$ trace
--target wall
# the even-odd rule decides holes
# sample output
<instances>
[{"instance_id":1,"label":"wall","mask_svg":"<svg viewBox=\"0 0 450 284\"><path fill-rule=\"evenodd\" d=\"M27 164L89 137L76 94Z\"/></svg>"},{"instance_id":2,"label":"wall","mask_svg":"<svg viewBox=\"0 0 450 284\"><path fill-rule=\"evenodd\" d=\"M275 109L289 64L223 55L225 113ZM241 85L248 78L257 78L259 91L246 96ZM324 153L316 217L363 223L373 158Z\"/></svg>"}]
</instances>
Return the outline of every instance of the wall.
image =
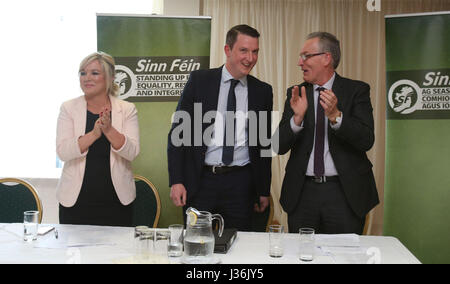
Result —
<instances>
[{"instance_id":1,"label":"wall","mask_svg":"<svg viewBox=\"0 0 450 284\"><path fill-rule=\"evenodd\" d=\"M173 16L199 16L200 4L200 0L164 0L164 5L163 9L164 11L164 15Z\"/></svg>"}]
</instances>

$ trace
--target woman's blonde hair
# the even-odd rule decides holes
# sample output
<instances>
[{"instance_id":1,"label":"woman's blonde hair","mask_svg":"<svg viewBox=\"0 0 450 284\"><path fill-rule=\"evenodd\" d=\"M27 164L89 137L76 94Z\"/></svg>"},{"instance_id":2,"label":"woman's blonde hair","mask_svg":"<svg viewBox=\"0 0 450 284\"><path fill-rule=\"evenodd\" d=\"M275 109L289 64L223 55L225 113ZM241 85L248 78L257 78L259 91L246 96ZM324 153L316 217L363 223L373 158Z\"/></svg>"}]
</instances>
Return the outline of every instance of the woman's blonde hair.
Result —
<instances>
[{"instance_id":1,"label":"woman's blonde hair","mask_svg":"<svg viewBox=\"0 0 450 284\"><path fill-rule=\"evenodd\" d=\"M86 57L81 61L79 69L79 74L87 65L96 60L99 62L102 67L103 71L105 75L105 80L107 83L107 94L114 96L118 96L119 86L114 82L115 74L115 63L114 58L110 55L104 52L98 51L100 52L95 52L91 54Z\"/></svg>"}]
</instances>

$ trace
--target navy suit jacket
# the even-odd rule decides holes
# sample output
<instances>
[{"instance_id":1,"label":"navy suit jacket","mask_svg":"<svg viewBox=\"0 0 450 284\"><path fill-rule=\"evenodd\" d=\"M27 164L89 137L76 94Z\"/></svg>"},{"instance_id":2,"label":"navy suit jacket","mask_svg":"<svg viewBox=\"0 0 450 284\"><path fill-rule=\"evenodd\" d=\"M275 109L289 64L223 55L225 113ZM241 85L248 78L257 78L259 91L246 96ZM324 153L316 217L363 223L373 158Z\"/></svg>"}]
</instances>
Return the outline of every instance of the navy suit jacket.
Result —
<instances>
[{"instance_id":1,"label":"navy suit jacket","mask_svg":"<svg viewBox=\"0 0 450 284\"><path fill-rule=\"evenodd\" d=\"M328 132L329 150L334 162L346 198L354 212L362 218L379 202L376 186L372 170L372 165L365 152L370 150L374 143L374 123L373 119L369 85L363 82L344 78L336 74L332 89L338 100L338 108L343 114L342 124L337 131L328 126ZM294 113L290 106L291 91L292 87L287 90L287 99L285 103L284 112L277 131L279 135L279 154L284 154L291 151L287 165L281 193L280 202L284 210L288 213L293 211L296 207L300 198L305 178L309 158L313 149L315 122L315 116L313 92L313 85L305 82L298 87L305 86L308 100L308 108L304 120L304 127L299 134L294 134L290 126L290 120Z\"/></svg>"},{"instance_id":2,"label":"navy suit jacket","mask_svg":"<svg viewBox=\"0 0 450 284\"><path fill-rule=\"evenodd\" d=\"M168 158L169 186L180 183L184 185L187 191L187 205L195 195L199 188L207 147L202 137L206 129L214 124L214 120L204 123L203 118L205 113L217 110L219 92L222 73L222 67L213 69L192 71L189 79L184 88L176 110L188 113L191 121L175 120L169 133L167 152ZM247 78L248 86L248 112L254 111L259 119L260 112L267 112L268 121L259 120L255 133L259 136L259 130L265 128L269 140L271 135L271 113L273 106L272 86L248 74ZM271 157L261 157L261 149L270 149L270 145L262 145L258 139L257 145L249 146L250 163L252 175L252 189L256 196L269 196L271 183ZM189 123L191 127L190 145L174 145L172 138L172 133L183 138L186 133L173 132L182 123ZM198 104L197 109L201 106L201 117L194 119L194 104ZM203 121L195 126L195 121Z\"/></svg>"}]
</instances>

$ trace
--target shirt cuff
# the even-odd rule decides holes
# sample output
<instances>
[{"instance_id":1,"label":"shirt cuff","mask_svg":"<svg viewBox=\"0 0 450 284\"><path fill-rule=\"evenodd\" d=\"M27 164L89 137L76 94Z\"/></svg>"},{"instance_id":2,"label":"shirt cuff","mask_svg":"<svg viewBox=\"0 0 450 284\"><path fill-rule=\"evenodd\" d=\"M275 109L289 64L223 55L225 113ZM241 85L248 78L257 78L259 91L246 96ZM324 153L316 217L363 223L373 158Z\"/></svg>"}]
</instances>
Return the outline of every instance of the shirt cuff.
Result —
<instances>
[{"instance_id":1,"label":"shirt cuff","mask_svg":"<svg viewBox=\"0 0 450 284\"><path fill-rule=\"evenodd\" d=\"M343 114L341 111L341 115L339 120L336 120L338 121L334 124L333 125L330 121L330 125L333 130L339 130L340 126L341 128L343 118Z\"/></svg>"},{"instance_id":2,"label":"shirt cuff","mask_svg":"<svg viewBox=\"0 0 450 284\"><path fill-rule=\"evenodd\" d=\"M293 132L295 134L299 133L304 127L303 124L304 126L304 122L303 120L300 126L299 126L295 124L294 120L294 116L293 115L290 121L290 125Z\"/></svg>"}]
</instances>

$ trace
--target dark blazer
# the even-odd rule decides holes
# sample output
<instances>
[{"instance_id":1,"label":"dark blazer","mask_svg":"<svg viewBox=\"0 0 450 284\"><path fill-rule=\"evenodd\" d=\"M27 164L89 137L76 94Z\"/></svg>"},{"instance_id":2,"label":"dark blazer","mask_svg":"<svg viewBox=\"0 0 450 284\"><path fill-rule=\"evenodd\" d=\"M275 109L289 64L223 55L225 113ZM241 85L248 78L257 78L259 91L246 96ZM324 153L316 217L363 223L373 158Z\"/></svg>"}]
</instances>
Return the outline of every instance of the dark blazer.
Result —
<instances>
[{"instance_id":1,"label":"dark blazer","mask_svg":"<svg viewBox=\"0 0 450 284\"><path fill-rule=\"evenodd\" d=\"M341 184L348 202L355 213L362 218L379 202L375 181L372 170L372 165L365 153L374 145L374 125L370 95L370 87L366 83L341 77L337 73L332 89L338 100L338 108L343 114L342 126L336 131L328 125L328 133L329 149L339 176ZM304 128L299 134L294 134L290 126L290 120L294 113L290 106L291 91L292 87L287 90L287 98L282 119L277 130L279 137L279 145L278 154L284 154L291 150L290 156L287 165L281 193L280 202L284 210L288 213L294 210L299 201L305 178L309 158L313 149L315 122L315 116L313 92L313 85L305 82L299 86L305 86L308 100L308 108L304 120Z\"/></svg>"},{"instance_id":2,"label":"dark blazer","mask_svg":"<svg viewBox=\"0 0 450 284\"><path fill-rule=\"evenodd\" d=\"M203 122L204 113L217 110L219 92L222 73L222 67L218 68L206 70L200 70L192 72L188 81L186 84L181 96L176 110L188 113L191 119L188 121L179 120L175 119L169 134L167 152L168 156L169 186L180 183L184 185L187 191L187 204L191 200L198 190L205 159L205 155L207 148L202 138L205 131L209 126L213 127L214 119L210 122ZM270 142L271 130L271 113L273 106L273 100L272 87L268 84L261 81L250 75L247 76L248 88L248 111L255 111L259 119L260 111L268 112L268 119L264 125L260 125L264 121L258 121L257 134L259 138L259 127L267 129L267 137ZM270 145L262 145L258 139L257 145L253 146L249 146L249 152L252 177L252 189L256 194L256 196L269 196L270 192L271 178L271 157L261 157L261 149L270 149ZM191 125L190 145L174 145L171 138L172 133L184 137L185 133L179 134L177 127L183 123L187 123ZM201 118L194 119L194 103L198 110L201 105ZM196 120L203 123L195 123ZM202 129L198 129L200 125Z\"/></svg>"}]
</instances>

